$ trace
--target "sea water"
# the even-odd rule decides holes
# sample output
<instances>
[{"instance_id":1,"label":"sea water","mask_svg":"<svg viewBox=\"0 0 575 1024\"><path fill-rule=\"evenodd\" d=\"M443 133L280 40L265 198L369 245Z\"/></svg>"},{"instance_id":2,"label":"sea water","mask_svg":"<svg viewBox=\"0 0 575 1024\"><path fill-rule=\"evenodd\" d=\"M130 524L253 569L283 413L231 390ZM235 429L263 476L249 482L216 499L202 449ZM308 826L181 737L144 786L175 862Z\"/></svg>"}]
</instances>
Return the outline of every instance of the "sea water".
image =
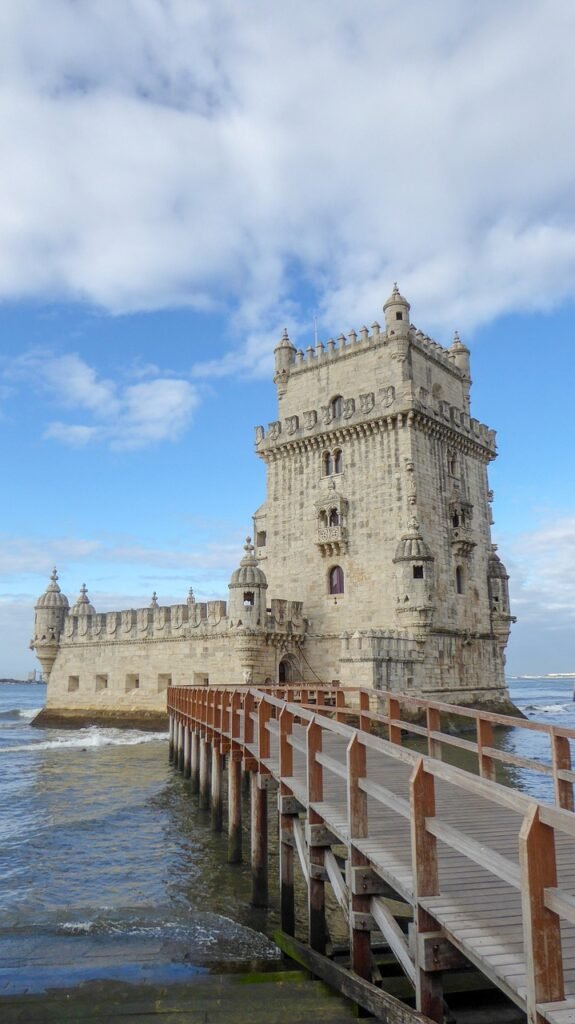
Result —
<instances>
[{"instance_id":1,"label":"sea water","mask_svg":"<svg viewBox=\"0 0 575 1024\"><path fill-rule=\"evenodd\" d=\"M35 728L30 723L45 701L45 687L38 685L0 685L0 986L0 993L41 989L47 984L68 984L100 976L133 980L180 980L199 969L277 957L279 952L264 933L274 928L273 914L251 909L249 865L227 866L225 838L211 831L207 813L200 811L182 776L169 767L167 734L93 726L76 730Z\"/></svg>"},{"instance_id":2,"label":"sea water","mask_svg":"<svg viewBox=\"0 0 575 1024\"><path fill-rule=\"evenodd\" d=\"M0 994L105 977L127 980L177 981L209 968L276 958L279 953L268 938L278 920L276 895L268 912L251 909L249 864L227 866L225 837L211 831L208 813L201 811L181 775L168 766L167 734L97 727L59 730L33 727L30 723L45 701L45 688L40 685L0 685ZM528 718L575 727L574 680L510 680L511 697ZM548 737L519 729L500 734L497 743L513 754L550 764ZM543 799L553 799L549 779L519 768L505 769L505 780ZM270 863L270 881L278 869Z\"/></svg>"}]
</instances>

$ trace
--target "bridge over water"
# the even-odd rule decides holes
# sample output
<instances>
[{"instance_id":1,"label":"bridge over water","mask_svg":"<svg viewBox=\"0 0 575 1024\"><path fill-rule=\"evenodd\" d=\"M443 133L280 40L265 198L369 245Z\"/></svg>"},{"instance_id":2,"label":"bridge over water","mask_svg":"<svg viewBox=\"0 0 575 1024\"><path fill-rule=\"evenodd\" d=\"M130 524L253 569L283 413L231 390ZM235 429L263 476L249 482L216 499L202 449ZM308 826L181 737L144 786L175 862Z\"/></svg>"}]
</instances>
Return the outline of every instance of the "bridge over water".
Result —
<instances>
[{"instance_id":1,"label":"bridge over water","mask_svg":"<svg viewBox=\"0 0 575 1024\"><path fill-rule=\"evenodd\" d=\"M450 975L472 967L521 1009L532 1024L575 1024L575 824L571 748L575 730L388 693L304 685L269 689L179 687L168 690L171 755L211 812L213 828L222 829L224 769L227 765L229 861L241 859L241 771L250 772L252 885L254 905L266 905L268 897L268 790L277 791L282 945L319 975L379 1017L394 1024L411 1021L443 1021ZM326 917L326 886L330 886L349 928L350 970L339 967L326 954L330 951ZM385 991L373 951L383 943L393 955L411 987L415 1011ZM495 729L509 726L536 734L547 743L547 757L522 757L495 744ZM307 888L306 944L295 940L294 866L297 857ZM553 798L546 802L523 793L513 780L518 770L538 773L552 784ZM465 756L469 769L449 764L454 752ZM453 721L466 721L470 732L453 734Z\"/></svg>"}]
</instances>

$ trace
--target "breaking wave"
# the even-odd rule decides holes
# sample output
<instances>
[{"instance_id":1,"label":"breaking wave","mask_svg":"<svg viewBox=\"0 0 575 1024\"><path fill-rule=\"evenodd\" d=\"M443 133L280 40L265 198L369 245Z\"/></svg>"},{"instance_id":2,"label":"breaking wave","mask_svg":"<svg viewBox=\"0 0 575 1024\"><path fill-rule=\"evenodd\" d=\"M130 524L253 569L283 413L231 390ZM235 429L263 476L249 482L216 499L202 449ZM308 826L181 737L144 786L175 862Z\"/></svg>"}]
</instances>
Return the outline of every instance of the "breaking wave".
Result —
<instances>
[{"instance_id":1,"label":"breaking wave","mask_svg":"<svg viewBox=\"0 0 575 1024\"><path fill-rule=\"evenodd\" d=\"M125 730L113 728L101 728L96 725L70 733L63 733L56 738L7 747L7 751L14 752L67 749L92 749L110 746L131 746L149 742L166 741L168 734L164 732L144 732L136 730Z\"/></svg>"},{"instance_id":2,"label":"breaking wave","mask_svg":"<svg viewBox=\"0 0 575 1024\"><path fill-rule=\"evenodd\" d=\"M35 709L25 708L17 708L7 709L0 712L0 720L25 721L30 721L38 715L42 709L40 707Z\"/></svg>"},{"instance_id":3,"label":"breaking wave","mask_svg":"<svg viewBox=\"0 0 575 1024\"><path fill-rule=\"evenodd\" d=\"M547 714L553 714L555 715L573 713L575 707L573 701L565 704L560 703L548 704L530 704L525 706L524 710L528 712Z\"/></svg>"}]
</instances>

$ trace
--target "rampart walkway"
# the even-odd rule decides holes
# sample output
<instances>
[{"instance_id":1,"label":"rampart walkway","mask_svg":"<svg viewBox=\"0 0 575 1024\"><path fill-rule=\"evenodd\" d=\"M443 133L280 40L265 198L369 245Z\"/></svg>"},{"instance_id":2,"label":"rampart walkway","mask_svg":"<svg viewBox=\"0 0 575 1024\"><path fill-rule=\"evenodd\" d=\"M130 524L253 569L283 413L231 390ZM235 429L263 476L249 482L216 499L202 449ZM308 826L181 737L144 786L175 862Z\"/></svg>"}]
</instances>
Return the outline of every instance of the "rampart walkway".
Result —
<instances>
[{"instance_id":1,"label":"rampart walkway","mask_svg":"<svg viewBox=\"0 0 575 1024\"><path fill-rule=\"evenodd\" d=\"M168 696L172 755L211 808L214 827L221 827L224 754L228 757L228 825L230 861L241 857L241 769L251 771L251 831L254 904L267 901L267 789L277 787L280 828L280 886L282 930L294 935L294 854L298 857L308 890L308 943L318 955L326 952L325 885L329 884L349 925L351 966L355 978L373 982L372 938L382 935L413 987L419 1015L404 1016L405 1006L383 995L377 1010L384 1021L444 1020L442 975L471 963L527 1014L529 1022L575 1023L575 823L570 744L575 731L390 694L375 696L372 692L322 689L271 690L172 688ZM549 742L548 764L496 749L492 729L502 724L546 734ZM542 772L554 781L554 807L495 781L497 764ZM446 716L466 716L476 732L472 739L448 734L441 726ZM457 746L475 759L478 775L446 763L441 757ZM425 756L402 744L408 734L424 737L428 752ZM405 933L405 904L412 910L412 923ZM388 740L372 734L375 728L387 732Z\"/></svg>"}]
</instances>

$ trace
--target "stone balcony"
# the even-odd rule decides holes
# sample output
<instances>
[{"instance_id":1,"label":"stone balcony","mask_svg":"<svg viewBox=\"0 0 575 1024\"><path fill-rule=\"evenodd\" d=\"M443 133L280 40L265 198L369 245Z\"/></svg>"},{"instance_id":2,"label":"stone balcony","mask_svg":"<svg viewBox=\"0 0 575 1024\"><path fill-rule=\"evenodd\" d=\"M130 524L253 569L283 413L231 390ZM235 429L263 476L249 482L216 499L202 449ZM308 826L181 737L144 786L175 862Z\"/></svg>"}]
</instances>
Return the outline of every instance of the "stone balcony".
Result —
<instances>
[{"instance_id":1,"label":"stone balcony","mask_svg":"<svg viewBox=\"0 0 575 1024\"><path fill-rule=\"evenodd\" d=\"M337 526L319 527L316 543L320 548L322 555L337 555L347 550L347 527L338 524Z\"/></svg>"}]
</instances>

